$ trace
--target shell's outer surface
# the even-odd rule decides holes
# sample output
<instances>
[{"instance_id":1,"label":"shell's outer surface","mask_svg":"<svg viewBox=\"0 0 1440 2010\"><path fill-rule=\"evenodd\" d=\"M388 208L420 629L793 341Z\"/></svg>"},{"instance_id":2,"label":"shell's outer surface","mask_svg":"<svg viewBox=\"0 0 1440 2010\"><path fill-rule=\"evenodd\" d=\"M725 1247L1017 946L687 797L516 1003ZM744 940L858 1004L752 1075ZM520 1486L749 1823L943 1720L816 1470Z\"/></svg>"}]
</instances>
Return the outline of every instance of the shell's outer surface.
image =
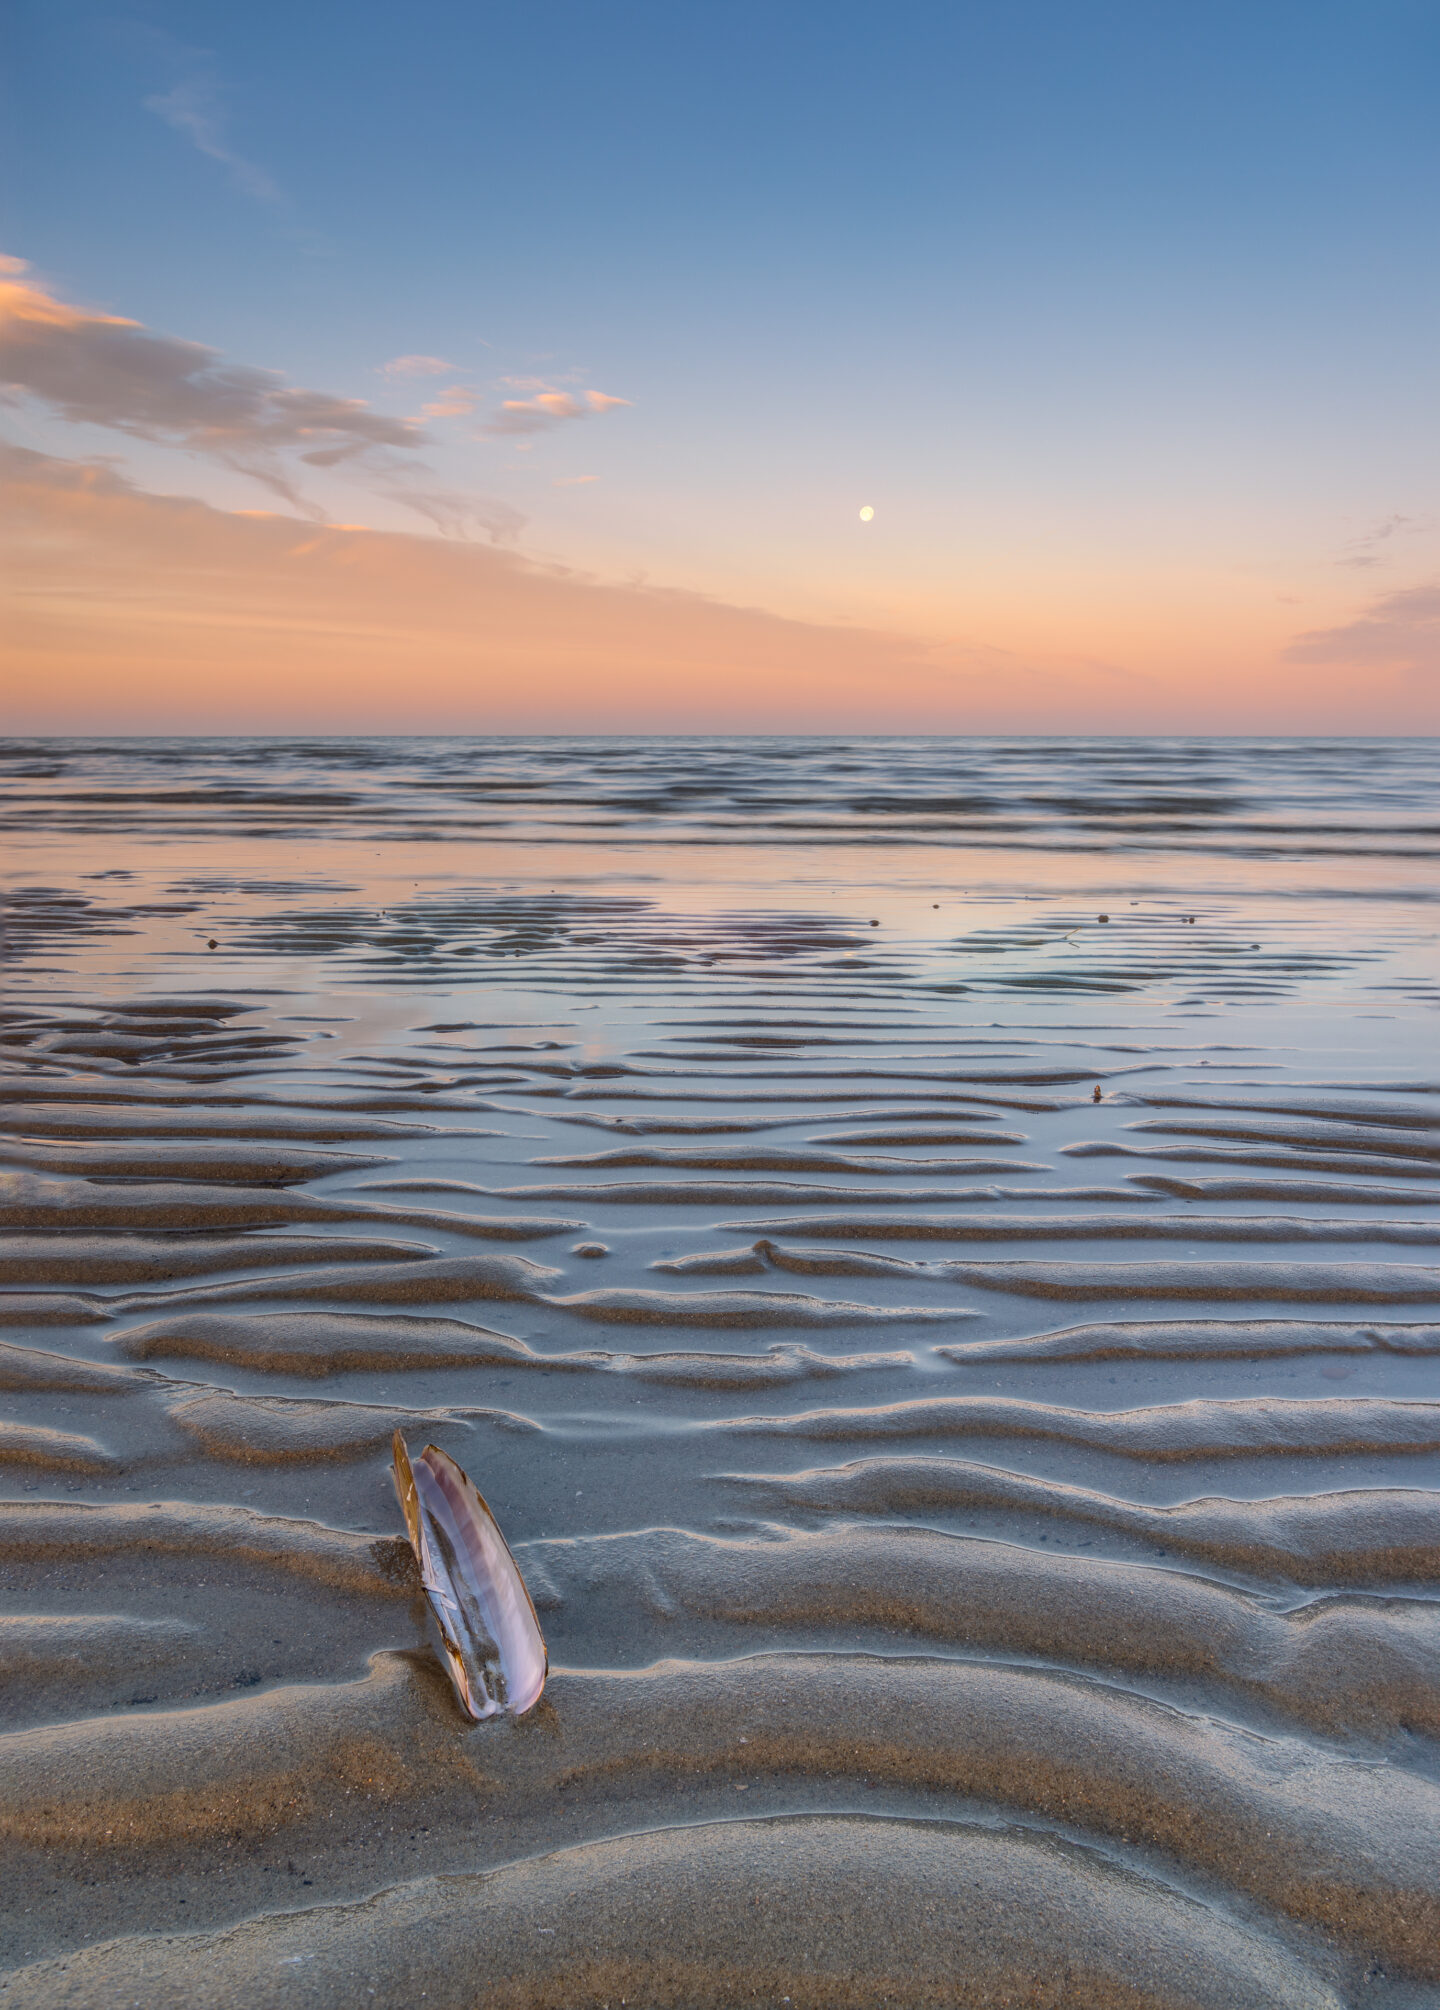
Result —
<instances>
[{"instance_id":1,"label":"shell's outer surface","mask_svg":"<svg viewBox=\"0 0 1440 2010\"><path fill-rule=\"evenodd\" d=\"M392 1439L394 1478L411 1543L424 1573L423 1534L420 1518L417 1495L407 1450L401 1433L397 1428Z\"/></svg>"},{"instance_id":2,"label":"shell's outer surface","mask_svg":"<svg viewBox=\"0 0 1440 2010\"><path fill-rule=\"evenodd\" d=\"M398 1431L394 1442L396 1483L427 1596L438 1625L451 1678L462 1707L477 1721L504 1712L521 1716L540 1699L548 1671L546 1649L534 1608L518 1568L487 1505L463 1471L440 1449L430 1444L412 1466Z\"/></svg>"},{"instance_id":3,"label":"shell's outer surface","mask_svg":"<svg viewBox=\"0 0 1440 2010\"><path fill-rule=\"evenodd\" d=\"M459 1701L468 1714L476 1720L493 1713L497 1706L477 1707L462 1644L464 1629L463 1615L451 1589L443 1557L438 1557L430 1536L430 1518L423 1513L415 1477L401 1433L397 1429L393 1439L394 1477L412 1546L419 1566L422 1584L438 1626L447 1667ZM485 1644L493 1652L492 1643Z\"/></svg>"}]
</instances>

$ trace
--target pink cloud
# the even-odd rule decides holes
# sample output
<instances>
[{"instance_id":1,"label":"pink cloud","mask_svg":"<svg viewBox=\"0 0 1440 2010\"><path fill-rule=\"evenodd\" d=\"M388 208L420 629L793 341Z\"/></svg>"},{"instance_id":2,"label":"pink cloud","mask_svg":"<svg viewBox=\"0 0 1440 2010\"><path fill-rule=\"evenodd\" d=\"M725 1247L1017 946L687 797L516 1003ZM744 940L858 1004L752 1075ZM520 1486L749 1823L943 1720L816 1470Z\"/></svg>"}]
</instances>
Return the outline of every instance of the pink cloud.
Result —
<instances>
[{"instance_id":1,"label":"pink cloud","mask_svg":"<svg viewBox=\"0 0 1440 2010\"><path fill-rule=\"evenodd\" d=\"M478 393L463 385L452 385L441 392L436 400L422 407L422 416L433 419L469 416L474 410L478 401Z\"/></svg>"},{"instance_id":2,"label":"pink cloud","mask_svg":"<svg viewBox=\"0 0 1440 2010\"><path fill-rule=\"evenodd\" d=\"M475 523L497 538L513 537L521 520L506 505L441 489L416 453L428 438L415 420L382 415L362 400L288 385L280 372L231 363L207 345L151 331L132 319L78 307L55 297L26 273L24 262L10 259L0 265L0 389L36 400L62 419L177 448L249 476L303 514L320 521L326 513L305 497L298 478L304 469L344 468L448 533L463 533ZM449 414L468 413L470 394L457 385L444 395Z\"/></svg>"},{"instance_id":3,"label":"pink cloud","mask_svg":"<svg viewBox=\"0 0 1440 2010\"><path fill-rule=\"evenodd\" d=\"M458 367L444 359L423 354L410 354L394 358L379 367L379 374L394 379L404 379L427 376L449 374Z\"/></svg>"},{"instance_id":4,"label":"pink cloud","mask_svg":"<svg viewBox=\"0 0 1440 2010\"><path fill-rule=\"evenodd\" d=\"M486 435L509 435L539 432L571 420L587 419L617 407L629 405L631 401L592 390L585 391L582 397L569 392L548 388L525 400L513 399L503 401L499 414L482 429Z\"/></svg>"},{"instance_id":5,"label":"pink cloud","mask_svg":"<svg viewBox=\"0 0 1440 2010\"><path fill-rule=\"evenodd\" d=\"M958 666L914 639L782 618L687 592L602 581L492 545L406 533L302 524L282 513L230 513L191 499L147 493L111 466L70 462L0 445L0 529L14 562L0 574L0 626L18 699L7 722L12 730L260 730L401 731L553 730L558 719L578 730L700 730L707 723L784 730L810 718L882 725L951 713ZM1000 687L987 659L983 681L959 675L968 691Z\"/></svg>"},{"instance_id":6,"label":"pink cloud","mask_svg":"<svg viewBox=\"0 0 1440 2010\"><path fill-rule=\"evenodd\" d=\"M361 400L288 386L279 372L226 363L214 348L147 330L134 320L79 308L57 299L32 280L8 273L0 281L0 384L13 393L28 394L68 422L101 426L133 437L180 447L249 475L298 507L305 508L285 457L324 469L385 451L380 464L393 472L394 454L416 449L425 439L414 423L376 413Z\"/></svg>"},{"instance_id":7,"label":"pink cloud","mask_svg":"<svg viewBox=\"0 0 1440 2010\"><path fill-rule=\"evenodd\" d=\"M432 732L569 731L906 732L1234 731L1434 732L1438 683L1409 667L1440 633L1440 589L1415 589L1365 610L1357 624L1301 639L1304 660L1277 664L1245 637L1230 657L1206 655L1203 681L1185 664L1141 676L1101 659L871 630L860 624L790 618L644 582L608 583L496 544L301 522L279 512L233 513L178 496L145 493L108 462L75 463L0 445L0 532L12 561L0 578L10 732L272 731Z\"/></svg>"},{"instance_id":8,"label":"pink cloud","mask_svg":"<svg viewBox=\"0 0 1440 2010\"><path fill-rule=\"evenodd\" d=\"M1290 661L1310 663L1336 663L1371 666L1394 665L1417 671L1440 670L1440 585L1432 584L1395 591L1374 601L1354 621L1300 634L1284 652Z\"/></svg>"}]
</instances>

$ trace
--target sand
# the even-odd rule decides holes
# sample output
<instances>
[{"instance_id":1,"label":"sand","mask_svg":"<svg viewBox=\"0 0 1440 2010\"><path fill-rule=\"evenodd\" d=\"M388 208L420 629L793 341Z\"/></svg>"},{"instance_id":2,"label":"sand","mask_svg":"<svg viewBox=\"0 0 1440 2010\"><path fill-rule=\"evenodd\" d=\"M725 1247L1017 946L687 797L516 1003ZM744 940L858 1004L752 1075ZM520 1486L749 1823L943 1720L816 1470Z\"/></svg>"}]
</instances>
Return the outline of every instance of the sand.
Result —
<instances>
[{"instance_id":1,"label":"sand","mask_svg":"<svg viewBox=\"0 0 1440 2010\"><path fill-rule=\"evenodd\" d=\"M1434 750L1372 748L1351 793L1315 748L1052 746L353 742L300 749L149 744L10 750L0 1147L0 2004L165 2010L773 2005L1327 2010L1440 2006L1440 1089L1431 857L1414 834ZM536 1599L553 1674L524 1721L467 1722L445 1677L387 1469L392 1431L448 1450L486 1493ZM1209 811L1143 809L1165 771Z\"/></svg>"}]
</instances>

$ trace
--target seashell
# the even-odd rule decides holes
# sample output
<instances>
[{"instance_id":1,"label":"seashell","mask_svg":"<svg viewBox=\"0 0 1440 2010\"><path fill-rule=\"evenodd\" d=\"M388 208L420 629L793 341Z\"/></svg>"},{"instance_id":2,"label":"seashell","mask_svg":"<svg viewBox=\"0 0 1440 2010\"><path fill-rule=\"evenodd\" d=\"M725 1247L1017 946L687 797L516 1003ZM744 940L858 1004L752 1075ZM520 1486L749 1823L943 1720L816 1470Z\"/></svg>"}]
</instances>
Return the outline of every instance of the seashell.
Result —
<instances>
[{"instance_id":1,"label":"seashell","mask_svg":"<svg viewBox=\"0 0 1440 2010\"><path fill-rule=\"evenodd\" d=\"M469 1716L478 1721L503 1713L521 1716L538 1702L548 1674L548 1657L536 1613L520 1572L489 1507L462 1469L443 1450L429 1444L412 1466L400 1431L393 1440L395 1482L425 1591L439 1629L446 1662L458 1699Z\"/></svg>"}]
</instances>

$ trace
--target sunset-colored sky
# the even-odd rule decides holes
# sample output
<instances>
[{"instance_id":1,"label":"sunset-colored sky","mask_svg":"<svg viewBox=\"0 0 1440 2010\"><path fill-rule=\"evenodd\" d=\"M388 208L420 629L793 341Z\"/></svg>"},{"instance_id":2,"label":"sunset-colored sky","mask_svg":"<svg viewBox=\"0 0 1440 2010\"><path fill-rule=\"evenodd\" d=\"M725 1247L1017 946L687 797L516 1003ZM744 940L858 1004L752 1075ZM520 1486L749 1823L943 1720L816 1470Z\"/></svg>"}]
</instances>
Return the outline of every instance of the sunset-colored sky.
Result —
<instances>
[{"instance_id":1,"label":"sunset-colored sky","mask_svg":"<svg viewBox=\"0 0 1440 2010\"><path fill-rule=\"evenodd\" d=\"M1428 0L1155 6L1151 0L585 6L156 4L31 0L10 43L0 286L5 731L18 732L485 731L1440 731L1440 501L1435 457L1438 14Z\"/></svg>"}]
</instances>

